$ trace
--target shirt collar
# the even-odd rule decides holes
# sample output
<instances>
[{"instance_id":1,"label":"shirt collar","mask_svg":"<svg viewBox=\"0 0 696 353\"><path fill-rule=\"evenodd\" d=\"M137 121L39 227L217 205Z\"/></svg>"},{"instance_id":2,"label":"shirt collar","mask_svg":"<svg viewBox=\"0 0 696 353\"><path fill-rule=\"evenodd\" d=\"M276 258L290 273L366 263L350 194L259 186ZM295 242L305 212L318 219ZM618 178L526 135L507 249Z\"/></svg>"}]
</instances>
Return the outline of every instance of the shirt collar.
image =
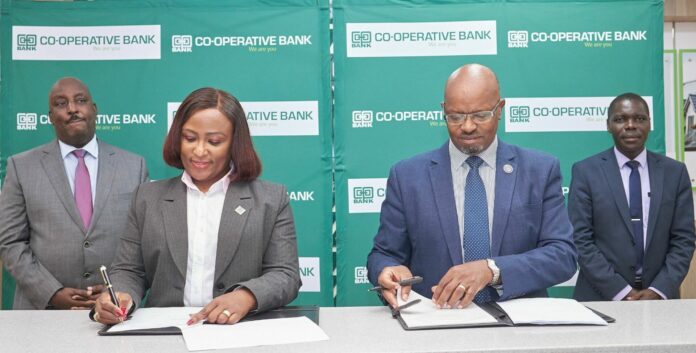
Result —
<instances>
[{"instance_id":1,"label":"shirt collar","mask_svg":"<svg viewBox=\"0 0 696 353\"><path fill-rule=\"evenodd\" d=\"M58 141L62 157L64 159L75 150L80 149L84 150L90 155L94 157L95 159L98 158L98 145L96 137L96 133L91 140L84 146L80 148L75 147L67 144L58 139Z\"/></svg>"},{"instance_id":2,"label":"shirt collar","mask_svg":"<svg viewBox=\"0 0 696 353\"><path fill-rule=\"evenodd\" d=\"M630 161L630 159L624 155L614 146L614 151L617 161L618 165L620 169L625 166L626 162ZM645 147L642 152L635 158L632 160L639 162L641 170L647 168L647 150Z\"/></svg>"},{"instance_id":3,"label":"shirt collar","mask_svg":"<svg viewBox=\"0 0 696 353\"><path fill-rule=\"evenodd\" d=\"M226 193L229 186L231 182L230 176L234 169L234 166L232 165L230 170L219 180L214 183L208 190L205 194L211 194L219 192ZM181 178L182 182L186 185L188 189L194 190L202 193L195 184L192 179L190 175L184 170Z\"/></svg>"},{"instance_id":4,"label":"shirt collar","mask_svg":"<svg viewBox=\"0 0 696 353\"><path fill-rule=\"evenodd\" d=\"M477 155L484 161L484 163L488 166L494 170L496 169L497 151L498 143L497 136L496 136L490 146L485 150ZM455 146L451 139L449 141L449 150L452 168L457 169L461 167L468 157L472 156L472 155L464 153Z\"/></svg>"}]
</instances>

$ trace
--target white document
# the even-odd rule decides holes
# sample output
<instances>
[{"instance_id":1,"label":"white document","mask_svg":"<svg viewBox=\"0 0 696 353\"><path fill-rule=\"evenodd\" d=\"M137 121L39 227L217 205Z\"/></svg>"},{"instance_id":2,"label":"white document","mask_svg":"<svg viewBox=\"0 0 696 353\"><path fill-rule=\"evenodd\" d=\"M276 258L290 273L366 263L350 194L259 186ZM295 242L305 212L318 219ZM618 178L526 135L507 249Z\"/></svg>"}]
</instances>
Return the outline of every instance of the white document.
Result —
<instances>
[{"instance_id":1,"label":"white document","mask_svg":"<svg viewBox=\"0 0 696 353\"><path fill-rule=\"evenodd\" d=\"M283 344L328 340L329 338L319 326L306 317L272 319L243 322L232 325L207 325L199 324L192 326L182 327L181 331L187 347L189 351L207 350Z\"/></svg>"},{"instance_id":2,"label":"white document","mask_svg":"<svg viewBox=\"0 0 696 353\"><path fill-rule=\"evenodd\" d=\"M598 325L607 325L607 322L583 305L572 299L554 298L521 298L508 301L498 302L498 304L507 314L514 324L552 325L575 324Z\"/></svg>"},{"instance_id":3,"label":"white document","mask_svg":"<svg viewBox=\"0 0 696 353\"><path fill-rule=\"evenodd\" d=\"M110 328L108 332L118 332L134 330L149 329L168 327L175 327L186 326L187 321L190 319L190 314L194 314L200 311L202 307L166 307L162 308L141 308L136 310L130 319L121 323L115 325Z\"/></svg>"},{"instance_id":4,"label":"white document","mask_svg":"<svg viewBox=\"0 0 696 353\"><path fill-rule=\"evenodd\" d=\"M422 296L414 291L410 292L409 297L407 301L402 301L400 289L397 294L397 301L399 306L421 298L421 302L400 311L402 320L410 328L418 328L444 326L470 325L493 324L499 322L493 316L473 303L462 309L438 309L431 299Z\"/></svg>"}]
</instances>

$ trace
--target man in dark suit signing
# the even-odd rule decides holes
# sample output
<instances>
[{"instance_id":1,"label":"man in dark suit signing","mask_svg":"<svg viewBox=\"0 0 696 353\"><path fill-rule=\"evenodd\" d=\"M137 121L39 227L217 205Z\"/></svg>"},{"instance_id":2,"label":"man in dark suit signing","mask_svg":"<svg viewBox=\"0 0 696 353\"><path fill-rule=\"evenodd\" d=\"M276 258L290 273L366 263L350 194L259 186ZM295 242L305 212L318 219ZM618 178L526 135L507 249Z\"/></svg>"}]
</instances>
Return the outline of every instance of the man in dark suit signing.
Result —
<instances>
[{"instance_id":1,"label":"man in dark suit signing","mask_svg":"<svg viewBox=\"0 0 696 353\"><path fill-rule=\"evenodd\" d=\"M51 89L49 95L49 117L56 133L57 139L28 151L10 157L7 161L6 177L0 196L0 258L17 283L13 309L63 309L91 307L102 288L98 268L111 263L125 224L132 191L149 177L143 158L107 144L95 137L97 108L86 85L77 79L68 77L58 80Z\"/></svg>"},{"instance_id":2,"label":"man in dark suit signing","mask_svg":"<svg viewBox=\"0 0 696 353\"><path fill-rule=\"evenodd\" d=\"M615 143L614 147L577 163L573 166L569 200L569 214L574 227L574 239L579 255L579 274L574 294L575 299L583 301L612 300L639 300L679 298L679 287L687 273L694 249L694 215L690 179L684 164L646 150L645 145L651 125L648 105L642 97L632 93L626 93L615 98L608 107L607 128Z\"/></svg>"},{"instance_id":3,"label":"man in dark suit signing","mask_svg":"<svg viewBox=\"0 0 696 353\"><path fill-rule=\"evenodd\" d=\"M447 81L443 106L450 138L439 148L397 163L391 170L387 183L386 198L382 206L379 230L368 258L368 273L371 282L385 288L381 294L390 305L396 305L397 281L416 275L423 277L423 282L412 286L416 292L432 299L438 307L463 308L473 301L477 303L521 297L547 297L546 289L571 277L576 269L576 255L572 240L572 231L561 190L561 177L558 160L548 154L507 144L497 138L497 130L505 100L501 99L498 80L493 71L479 64L468 64L454 71ZM408 295L409 287L404 287L401 295Z\"/></svg>"}]
</instances>

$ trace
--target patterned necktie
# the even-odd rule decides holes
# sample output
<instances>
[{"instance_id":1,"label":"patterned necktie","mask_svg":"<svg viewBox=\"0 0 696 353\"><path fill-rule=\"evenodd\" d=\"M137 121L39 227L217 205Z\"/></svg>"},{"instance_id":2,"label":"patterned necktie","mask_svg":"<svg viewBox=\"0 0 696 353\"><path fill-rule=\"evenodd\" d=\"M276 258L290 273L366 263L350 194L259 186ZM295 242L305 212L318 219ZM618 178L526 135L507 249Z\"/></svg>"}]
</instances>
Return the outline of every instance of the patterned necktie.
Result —
<instances>
[{"instance_id":1,"label":"patterned necktie","mask_svg":"<svg viewBox=\"0 0 696 353\"><path fill-rule=\"evenodd\" d=\"M83 222L84 228L86 231L88 229L91 221L93 209L92 200L92 196L90 176L85 163L84 158L86 151L81 149L77 149L72 152L77 158L78 162L75 173L74 188L74 194L76 205Z\"/></svg>"},{"instance_id":2,"label":"patterned necktie","mask_svg":"<svg viewBox=\"0 0 696 353\"><path fill-rule=\"evenodd\" d=\"M638 167L640 166L639 162L633 160L625 163L631 170L629 178L629 205L632 228L633 228L633 235L636 253L636 264L637 274L642 271L644 247L643 232L643 224L642 193L640 171L639 173Z\"/></svg>"},{"instance_id":3,"label":"patterned necktie","mask_svg":"<svg viewBox=\"0 0 696 353\"><path fill-rule=\"evenodd\" d=\"M485 259L490 257L490 244L487 200L485 188L479 173L479 168L484 161L478 156L472 156L467 158L466 162L470 167L466 180L465 190L464 219L464 246L465 262ZM498 298L497 292L489 286L485 286L474 298L474 303L483 303L493 301Z\"/></svg>"}]
</instances>

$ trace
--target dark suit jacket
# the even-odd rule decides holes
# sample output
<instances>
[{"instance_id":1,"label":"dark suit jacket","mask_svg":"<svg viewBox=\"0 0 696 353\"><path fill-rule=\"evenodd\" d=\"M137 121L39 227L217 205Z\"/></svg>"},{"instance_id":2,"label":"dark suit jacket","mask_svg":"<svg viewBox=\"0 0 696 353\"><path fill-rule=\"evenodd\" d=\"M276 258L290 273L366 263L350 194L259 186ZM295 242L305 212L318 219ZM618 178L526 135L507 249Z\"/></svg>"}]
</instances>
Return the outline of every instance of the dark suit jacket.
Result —
<instances>
[{"instance_id":1,"label":"dark suit jacket","mask_svg":"<svg viewBox=\"0 0 696 353\"><path fill-rule=\"evenodd\" d=\"M583 301L610 300L628 285L633 283L635 275L635 254L628 204L615 154L613 148L576 163L573 167L568 209L574 228L574 240L578 250L580 271L574 294L575 299ZM643 271L644 287L654 287L670 298L679 298L679 287L688 270L694 248L694 215L690 179L684 164L648 151L647 156L651 193Z\"/></svg>"},{"instance_id":2,"label":"dark suit jacket","mask_svg":"<svg viewBox=\"0 0 696 353\"><path fill-rule=\"evenodd\" d=\"M247 287L256 297L259 312L286 305L296 297L301 283L299 272L297 245L293 218L285 188L279 185L256 180L251 182L234 182L230 184L225 197L218 237L214 282L213 297L221 295L239 286ZM148 288L147 306L154 307L183 306L188 250L186 185L177 177L141 185L137 190L130 211L126 228L111 273L111 279L116 290L130 293L137 307ZM241 214L234 211L240 206L246 210Z\"/></svg>"},{"instance_id":3,"label":"dark suit jacket","mask_svg":"<svg viewBox=\"0 0 696 353\"><path fill-rule=\"evenodd\" d=\"M76 207L57 140L8 158L6 178L0 197L0 258L17 283L13 309L45 309L54 293L63 287L84 288L88 286L102 283L98 270L100 265L110 265L117 247L119 237L125 226L128 208L133 190L148 179L148 173L143 158L105 143L99 140L98 174L92 221L89 229L85 229Z\"/></svg>"},{"instance_id":4,"label":"dark suit jacket","mask_svg":"<svg viewBox=\"0 0 696 353\"><path fill-rule=\"evenodd\" d=\"M501 300L524 296L546 296L546 288L566 280L574 274L576 269L576 253L571 239L572 229L568 219L561 190L561 178L558 160L549 155L499 142L497 153L495 200L493 217L491 254L501 272L503 287ZM386 198L382 206L379 231L375 237L374 246L368 257L368 275L373 285L385 266L406 265L414 274L424 277L423 283L412 286L414 290L427 297L432 297L431 287L437 284L450 267L462 263L462 253L452 181L448 143L441 148L400 162L391 169L387 186ZM507 163L514 169L510 174L503 171Z\"/></svg>"}]
</instances>

